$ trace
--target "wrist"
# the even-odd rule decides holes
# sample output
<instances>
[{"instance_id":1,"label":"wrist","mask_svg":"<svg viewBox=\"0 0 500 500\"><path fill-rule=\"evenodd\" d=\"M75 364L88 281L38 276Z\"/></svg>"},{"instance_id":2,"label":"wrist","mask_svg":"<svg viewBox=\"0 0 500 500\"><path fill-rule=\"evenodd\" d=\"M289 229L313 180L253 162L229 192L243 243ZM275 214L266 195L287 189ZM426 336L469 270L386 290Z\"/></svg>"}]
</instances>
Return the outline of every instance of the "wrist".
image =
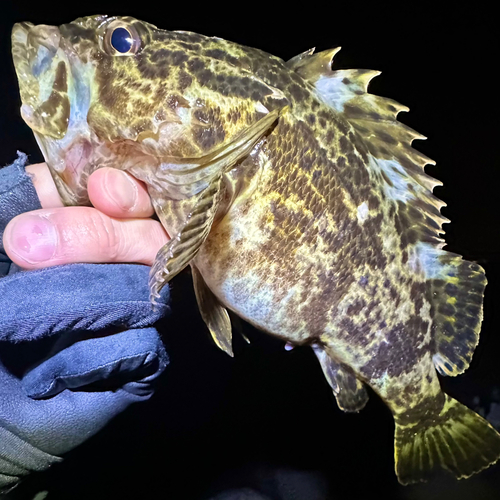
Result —
<instances>
[{"instance_id":1,"label":"wrist","mask_svg":"<svg viewBox=\"0 0 500 500\"><path fill-rule=\"evenodd\" d=\"M18 484L22 477L34 471L42 471L48 468L53 464L62 461L62 458L45 452L31 445L4 427L0 427L0 494L5 494Z\"/></svg>"}]
</instances>

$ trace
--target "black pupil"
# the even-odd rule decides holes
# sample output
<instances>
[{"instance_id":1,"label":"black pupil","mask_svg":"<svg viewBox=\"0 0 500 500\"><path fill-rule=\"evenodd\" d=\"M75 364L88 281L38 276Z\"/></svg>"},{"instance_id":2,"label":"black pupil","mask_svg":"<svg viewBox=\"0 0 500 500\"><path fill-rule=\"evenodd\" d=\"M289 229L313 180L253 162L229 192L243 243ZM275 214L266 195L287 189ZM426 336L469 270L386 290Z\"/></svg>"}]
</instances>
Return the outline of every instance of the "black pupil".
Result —
<instances>
[{"instance_id":1,"label":"black pupil","mask_svg":"<svg viewBox=\"0 0 500 500\"><path fill-rule=\"evenodd\" d=\"M119 27L115 29L112 34L111 39L111 44L117 51L121 53L125 53L129 52L132 46L133 42L132 38L129 32L124 28Z\"/></svg>"}]
</instances>

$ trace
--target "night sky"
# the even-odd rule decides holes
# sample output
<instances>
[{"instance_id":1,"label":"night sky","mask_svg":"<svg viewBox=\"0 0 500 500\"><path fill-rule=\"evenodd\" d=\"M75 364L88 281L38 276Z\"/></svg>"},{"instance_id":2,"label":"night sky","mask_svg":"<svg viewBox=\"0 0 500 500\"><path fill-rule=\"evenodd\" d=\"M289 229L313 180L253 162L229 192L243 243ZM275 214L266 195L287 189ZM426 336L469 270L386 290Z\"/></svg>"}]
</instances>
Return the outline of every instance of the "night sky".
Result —
<instances>
[{"instance_id":1,"label":"night sky","mask_svg":"<svg viewBox=\"0 0 500 500\"><path fill-rule=\"evenodd\" d=\"M357 415L346 415L339 410L312 351L308 347L285 351L282 343L244 324L243 329L253 343L235 339L235 359L216 349L198 313L188 271L175 278L172 285L173 313L161 326L171 363L161 378L157 392L149 402L132 407L49 472L32 476L13 494L12 499L31 499L37 491L48 489L48 500L66 500L154 498L192 500L208 499L232 488L251 488L273 499L301 500L382 498L403 500L500 499L500 465L464 482L446 478L431 484L404 488L398 485L393 469L393 420L386 406L372 393L367 407ZM262 49L286 60L314 46L318 51L342 45L333 68L369 68L383 71L371 84L370 93L386 96L410 107L411 112L398 115L401 121L428 137L428 141L415 141L414 146L438 163L425 170L445 184L434 192L449 205L441 212L453 222L445 226L447 249L482 264L489 280L485 300L485 316L480 343L468 373L456 379L442 381L446 391L470 407L483 409L500 427L500 209L499 93L497 88L498 44L497 18L476 2L444 11L441 4L435 11L400 1L400 10L390 10L373 1L369 7L353 2L303 3L299 9L279 8L268 2L223 4L208 2L202 8L188 2L168 3L160 14L147 2L69 2L63 10L48 2L3 1L0 6L0 165L10 164L18 149L27 153L33 163L43 160L29 128L20 118L18 90L10 54L10 33L13 23L20 21L56 25L90 14L130 15L170 30L186 30L219 37Z\"/></svg>"}]
</instances>

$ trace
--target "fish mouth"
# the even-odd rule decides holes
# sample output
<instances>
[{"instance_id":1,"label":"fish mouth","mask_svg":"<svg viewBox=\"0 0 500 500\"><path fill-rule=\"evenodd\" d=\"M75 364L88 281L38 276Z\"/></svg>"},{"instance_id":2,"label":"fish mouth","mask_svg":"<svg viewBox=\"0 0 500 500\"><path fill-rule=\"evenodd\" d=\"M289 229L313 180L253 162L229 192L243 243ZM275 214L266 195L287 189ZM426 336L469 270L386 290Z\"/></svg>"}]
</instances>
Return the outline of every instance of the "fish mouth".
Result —
<instances>
[{"instance_id":1,"label":"fish mouth","mask_svg":"<svg viewBox=\"0 0 500 500\"><path fill-rule=\"evenodd\" d=\"M14 24L12 32L12 52L14 65L18 78L22 104L21 115L28 125L37 133L57 139L64 137L68 127L70 112L70 104L68 94L68 68L67 59L60 47L62 38L59 29L53 26L43 25L36 25L26 22Z\"/></svg>"},{"instance_id":2,"label":"fish mouth","mask_svg":"<svg viewBox=\"0 0 500 500\"><path fill-rule=\"evenodd\" d=\"M88 204L86 182L90 168L93 151L87 119L87 115L90 104L90 83L92 76L88 66L83 64L70 42L62 36L58 27L21 22L14 25L12 32L12 53L14 65L18 79L22 104L21 109L21 116L33 131L38 144L48 165L61 197L66 205L75 205Z\"/></svg>"}]
</instances>

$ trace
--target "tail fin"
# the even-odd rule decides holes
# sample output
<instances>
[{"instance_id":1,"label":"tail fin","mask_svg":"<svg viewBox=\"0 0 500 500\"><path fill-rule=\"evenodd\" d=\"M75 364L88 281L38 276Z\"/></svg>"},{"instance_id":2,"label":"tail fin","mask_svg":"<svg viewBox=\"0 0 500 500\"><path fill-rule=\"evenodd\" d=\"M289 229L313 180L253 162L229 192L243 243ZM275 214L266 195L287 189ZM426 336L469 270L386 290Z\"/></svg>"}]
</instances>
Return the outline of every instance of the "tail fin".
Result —
<instances>
[{"instance_id":1,"label":"tail fin","mask_svg":"<svg viewBox=\"0 0 500 500\"><path fill-rule=\"evenodd\" d=\"M446 395L444 404L440 412L417 412L425 417L419 420L419 416L415 414L415 420L411 421L412 413L410 413L408 422L396 417L395 444L395 468L400 484L407 484L429 480L441 469L449 471L459 479L466 478L494 464L500 457L500 434L484 419L457 401Z\"/></svg>"}]
</instances>

